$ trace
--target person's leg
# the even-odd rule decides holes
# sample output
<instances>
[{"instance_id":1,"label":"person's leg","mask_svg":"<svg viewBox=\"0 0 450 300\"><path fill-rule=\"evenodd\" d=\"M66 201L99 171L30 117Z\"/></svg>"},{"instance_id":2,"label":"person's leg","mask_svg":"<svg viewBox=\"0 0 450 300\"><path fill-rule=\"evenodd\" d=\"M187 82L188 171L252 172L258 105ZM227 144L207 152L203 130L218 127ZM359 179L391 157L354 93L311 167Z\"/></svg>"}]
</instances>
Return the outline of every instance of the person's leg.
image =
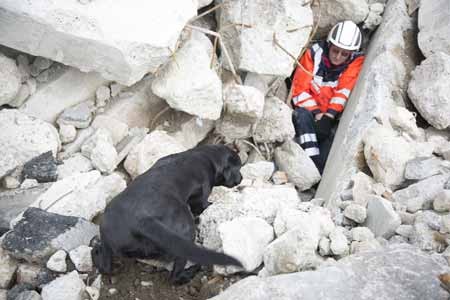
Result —
<instances>
[{"instance_id":1,"label":"person's leg","mask_svg":"<svg viewBox=\"0 0 450 300\"><path fill-rule=\"evenodd\" d=\"M304 150L307 154L313 161L319 170L321 172L321 165L319 144L317 138L314 126L315 121L313 114L309 111L303 108L296 108L293 113L292 117L295 130L296 134L294 139Z\"/></svg>"},{"instance_id":2,"label":"person's leg","mask_svg":"<svg viewBox=\"0 0 450 300\"><path fill-rule=\"evenodd\" d=\"M319 148L320 149L319 160L320 168L318 167L319 170L322 175L322 173L324 168L334 139L336 128L335 126L331 131L329 135L326 139L320 141Z\"/></svg>"}]
</instances>

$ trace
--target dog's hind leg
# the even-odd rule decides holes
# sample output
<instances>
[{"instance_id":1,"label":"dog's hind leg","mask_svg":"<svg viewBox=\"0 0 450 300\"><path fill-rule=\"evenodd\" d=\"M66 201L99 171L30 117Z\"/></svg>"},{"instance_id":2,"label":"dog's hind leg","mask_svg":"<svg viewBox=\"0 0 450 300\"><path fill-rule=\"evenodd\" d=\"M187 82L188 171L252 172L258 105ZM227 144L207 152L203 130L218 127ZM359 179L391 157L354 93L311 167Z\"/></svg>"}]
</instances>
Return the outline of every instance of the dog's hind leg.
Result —
<instances>
[{"instance_id":1,"label":"dog's hind leg","mask_svg":"<svg viewBox=\"0 0 450 300\"><path fill-rule=\"evenodd\" d=\"M186 263L187 263L186 259L180 258L176 258L174 262L173 269L170 275L170 281L174 284L179 285L184 284L190 281L197 273L200 270L201 266L199 265L195 265L185 270Z\"/></svg>"}]
</instances>

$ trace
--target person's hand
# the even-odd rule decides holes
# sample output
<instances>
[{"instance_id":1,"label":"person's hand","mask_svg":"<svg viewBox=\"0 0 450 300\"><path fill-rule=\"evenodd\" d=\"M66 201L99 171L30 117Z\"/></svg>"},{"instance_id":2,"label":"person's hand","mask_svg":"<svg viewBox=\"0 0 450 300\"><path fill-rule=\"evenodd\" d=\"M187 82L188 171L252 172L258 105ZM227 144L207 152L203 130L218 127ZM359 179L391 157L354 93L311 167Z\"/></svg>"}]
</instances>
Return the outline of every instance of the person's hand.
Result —
<instances>
[{"instance_id":1,"label":"person's hand","mask_svg":"<svg viewBox=\"0 0 450 300\"><path fill-rule=\"evenodd\" d=\"M318 121L321 119L324 114L325 113L317 113L315 116L315 120Z\"/></svg>"}]
</instances>

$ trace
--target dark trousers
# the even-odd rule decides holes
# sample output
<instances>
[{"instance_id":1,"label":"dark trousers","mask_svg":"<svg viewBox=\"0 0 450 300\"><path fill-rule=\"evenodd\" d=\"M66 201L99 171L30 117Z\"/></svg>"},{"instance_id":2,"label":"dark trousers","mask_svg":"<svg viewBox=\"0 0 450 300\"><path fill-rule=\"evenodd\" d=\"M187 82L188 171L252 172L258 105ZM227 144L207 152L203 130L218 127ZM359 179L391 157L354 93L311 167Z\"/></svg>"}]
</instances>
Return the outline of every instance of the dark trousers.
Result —
<instances>
[{"instance_id":1,"label":"dark trousers","mask_svg":"<svg viewBox=\"0 0 450 300\"><path fill-rule=\"evenodd\" d=\"M304 108L295 108L292 117L293 122L296 134L294 139L303 149L313 161L321 174L322 174L329 153L331 148L335 133L335 128L333 128L327 136L319 139L316 134L315 119L311 112Z\"/></svg>"}]
</instances>

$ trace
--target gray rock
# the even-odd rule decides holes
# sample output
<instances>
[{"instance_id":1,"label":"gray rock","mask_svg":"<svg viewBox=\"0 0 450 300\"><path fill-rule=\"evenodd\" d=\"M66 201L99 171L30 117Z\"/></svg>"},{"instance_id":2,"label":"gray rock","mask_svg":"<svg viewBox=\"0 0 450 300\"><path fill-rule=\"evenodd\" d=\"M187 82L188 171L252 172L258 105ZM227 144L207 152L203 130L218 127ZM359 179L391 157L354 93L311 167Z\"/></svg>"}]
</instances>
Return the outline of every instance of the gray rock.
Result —
<instances>
[{"instance_id":1,"label":"gray rock","mask_svg":"<svg viewBox=\"0 0 450 300\"><path fill-rule=\"evenodd\" d=\"M271 300L275 299L292 300L317 300L319 294L321 300L351 299L368 300L377 300L394 299L398 300L425 299L443 300L448 298L448 293L441 287L437 276L444 272L448 272L449 268L444 261L433 259L428 255L409 245L394 245L377 251L360 253L342 259L331 266L322 267L316 271L301 272L293 274L263 278L252 276L242 280L230 287L224 292L209 300L230 300L241 299L244 294L246 300Z\"/></svg>"},{"instance_id":2,"label":"gray rock","mask_svg":"<svg viewBox=\"0 0 450 300\"><path fill-rule=\"evenodd\" d=\"M397 228L401 223L400 217L398 215L394 210L391 203L387 200L383 198L376 196L371 196L369 199L367 213L367 218L365 224L375 235L375 237L382 236L380 237L388 238L392 236Z\"/></svg>"},{"instance_id":3,"label":"gray rock","mask_svg":"<svg viewBox=\"0 0 450 300\"><path fill-rule=\"evenodd\" d=\"M17 189L0 193L0 236L2 231L7 231L10 227L10 223L18 214L22 212L42 194L49 188L51 184L41 184L36 187L28 189Z\"/></svg>"},{"instance_id":4,"label":"gray rock","mask_svg":"<svg viewBox=\"0 0 450 300\"><path fill-rule=\"evenodd\" d=\"M416 158L408 162L407 162L404 175L405 179L414 180L420 180L436 175L441 174L446 169L443 165L443 160L433 156L434 157L424 157Z\"/></svg>"},{"instance_id":5,"label":"gray rock","mask_svg":"<svg viewBox=\"0 0 450 300\"><path fill-rule=\"evenodd\" d=\"M42 299L39 293L35 291L25 291L21 293L13 300L40 300Z\"/></svg>"},{"instance_id":6,"label":"gray rock","mask_svg":"<svg viewBox=\"0 0 450 300\"><path fill-rule=\"evenodd\" d=\"M85 101L74 106L68 108L64 110L57 120L58 125L72 125L79 129L86 128L90 125L92 119L91 104Z\"/></svg>"},{"instance_id":7,"label":"gray rock","mask_svg":"<svg viewBox=\"0 0 450 300\"><path fill-rule=\"evenodd\" d=\"M23 216L12 230L5 235L1 246L14 257L23 259L29 262L45 263L52 254L61 249L69 251L81 245L88 245L91 239L98 234L98 226L80 218L49 213L38 208L29 208L24 212Z\"/></svg>"},{"instance_id":8,"label":"gray rock","mask_svg":"<svg viewBox=\"0 0 450 300\"><path fill-rule=\"evenodd\" d=\"M32 159L24 164L23 173L23 178L36 179L39 183L48 182L52 182L56 181L58 176L57 171L56 159L54 157L51 151L48 151Z\"/></svg>"}]
</instances>

